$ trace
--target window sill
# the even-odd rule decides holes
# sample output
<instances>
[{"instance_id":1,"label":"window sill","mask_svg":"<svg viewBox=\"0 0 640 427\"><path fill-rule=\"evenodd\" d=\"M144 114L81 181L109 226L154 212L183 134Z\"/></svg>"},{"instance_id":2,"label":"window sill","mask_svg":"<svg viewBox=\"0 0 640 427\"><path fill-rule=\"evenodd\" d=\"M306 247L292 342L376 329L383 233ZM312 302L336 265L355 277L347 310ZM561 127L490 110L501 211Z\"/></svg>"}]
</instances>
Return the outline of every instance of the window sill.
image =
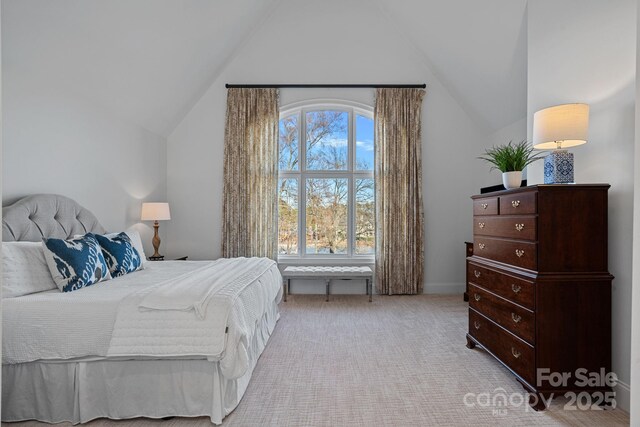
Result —
<instances>
[{"instance_id":1,"label":"window sill","mask_svg":"<svg viewBox=\"0 0 640 427\"><path fill-rule=\"evenodd\" d=\"M278 256L278 265L316 265L320 266L325 265L371 265L375 264L375 256L343 257L305 257L305 258L294 256Z\"/></svg>"}]
</instances>

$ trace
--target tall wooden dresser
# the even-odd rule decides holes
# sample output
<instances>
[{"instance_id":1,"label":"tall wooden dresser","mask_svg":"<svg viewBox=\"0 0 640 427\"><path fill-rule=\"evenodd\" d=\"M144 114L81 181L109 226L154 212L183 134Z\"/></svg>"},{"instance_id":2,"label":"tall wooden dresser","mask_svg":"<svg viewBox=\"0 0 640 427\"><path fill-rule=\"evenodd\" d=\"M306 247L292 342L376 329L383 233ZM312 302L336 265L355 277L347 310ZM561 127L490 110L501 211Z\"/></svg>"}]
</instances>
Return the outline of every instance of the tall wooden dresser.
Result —
<instances>
[{"instance_id":1,"label":"tall wooden dresser","mask_svg":"<svg viewBox=\"0 0 640 427\"><path fill-rule=\"evenodd\" d=\"M540 185L473 196L473 255L467 259L469 304L469 331L467 335L467 347L481 346L512 372L530 394L530 404L536 409L544 409L542 397L557 396L569 391L605 392L611 389L603 385L585 386L575 372L581 368L590 372L611 371L611 283L613 278L607 270L607 184L588 185ZM570 373L566 384L549 381L548 373Z\"/></svg>"}]
</instances>

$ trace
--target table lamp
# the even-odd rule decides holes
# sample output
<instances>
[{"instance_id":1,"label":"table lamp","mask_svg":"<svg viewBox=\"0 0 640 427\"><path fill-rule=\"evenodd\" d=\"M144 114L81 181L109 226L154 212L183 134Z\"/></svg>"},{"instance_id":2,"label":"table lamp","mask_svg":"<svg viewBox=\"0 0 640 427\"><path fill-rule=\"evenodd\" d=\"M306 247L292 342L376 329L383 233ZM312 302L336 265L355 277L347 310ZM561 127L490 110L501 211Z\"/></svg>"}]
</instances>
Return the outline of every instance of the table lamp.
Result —
<instances>
[{"instance_id":1,"label":"table lamp","mask_svg":"<svg viewBox=\"0 0 640 427\"><path fill-rule=\"evenodd\" d=\"M542 150L554 150L544 158L544 184L562 184L574 182L574 155L565 149L587 143L589 117L589 108L587 104L574 103L555 106L543 109L534 113L533 134L533 147Z\"/></svg>"},{"instance_id":2,"label":"table lamp","mask_svg":"<svg viewBox=\"0 0 640 427\"><path fill-rule=\"evenodd\" d=\"M154 221L154 236L152 240L154 250L154 254L148 258L154 260L161 260L165 257L159 254L159 249L161 241L158 234L159 226L159 221L171 219L170 214L169 204L165 202L155 203L143 203L142 205L141 220L146 221Z\"/></svg>"}]
</instances>

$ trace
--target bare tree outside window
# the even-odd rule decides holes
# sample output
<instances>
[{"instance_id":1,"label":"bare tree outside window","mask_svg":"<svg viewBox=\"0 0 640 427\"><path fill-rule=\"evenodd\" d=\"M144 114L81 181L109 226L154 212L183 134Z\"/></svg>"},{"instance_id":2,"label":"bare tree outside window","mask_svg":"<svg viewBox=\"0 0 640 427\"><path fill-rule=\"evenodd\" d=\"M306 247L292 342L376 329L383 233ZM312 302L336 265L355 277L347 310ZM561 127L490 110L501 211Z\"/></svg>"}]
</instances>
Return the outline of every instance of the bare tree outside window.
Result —
<instances>
[{"instance_id":1,"label":"bare tree outside window","mask_svg":"<svg viewBox=\"0 0 640 427\"><path fill-rule=\"evenodd\" d=\"M375 198L374 183L374 179L356 179L355 192L355 229L355 253L361 255L375 253L375 206L374 202Z\"/></svg>"},{"instance_id":2,"label":"bare tree outside window","mask_svg":"<svg viewBox=\"0 0 640 427\"><path fill-rule=\"evenodd\" d=\"M282 117L280 121L279 152L280 179L279 184L279 254L284 255L373 255L375 246L375 220L373 162L373 119L352 110L334 110L326 109L300 112ZM300 138L304 133L304 146L300 148ZM305 246L300 247L300 240L304 236Z\"/></svg>"},{"instance_id":3,"label":"bare tree outside window","mask_svg":"<svg viewBox=\"0 0 640 427\"><path fill-rule=\"evenodd\" d=\"M279 182L280 189L279 194L279 212L278 210L279 222L278 230L279 238L279 245L278 250L280 254L285 254L294 255L298 253L298 214L299 210L298 199L298 181L293 177L288 179L280 179Z\"/></svg>"},{"instance_id":4,"label":"bare tree outside window","mask_svg":"<svg viewBox=\"0 0 640 427\"><path fill-rule=\"evenodd\" d=\"M299 170L299 152L298 135L299 131L298 126L298 118L295 114L281 119L279 123L279 170L290 171Z\"/></svg>"},{"instance_id":5,"label":"bare tree outside window","mask_svg":"<svg viewBox=\"0 0 640 427\"><path fill-rule=\"evenodd\" d=\"M348 166L347 162L349 141L348 140L348 122L349 114L346 112L334 111L316 111L306 113L306 168L310 170L346 170Z\"/></svg>"},{"instance_id":6,"label":"bare tree outside window","mask_svg":"<svg viewBox=\"0 0 640 427\"><path fill-rule=\"evenodd\" d=\"M348 238L347 232L348 210L348 180L344 178L335 178L331 179L307 179L306 230L306 254L345 254L347 250Z\"/></svg>"}]
</instances>

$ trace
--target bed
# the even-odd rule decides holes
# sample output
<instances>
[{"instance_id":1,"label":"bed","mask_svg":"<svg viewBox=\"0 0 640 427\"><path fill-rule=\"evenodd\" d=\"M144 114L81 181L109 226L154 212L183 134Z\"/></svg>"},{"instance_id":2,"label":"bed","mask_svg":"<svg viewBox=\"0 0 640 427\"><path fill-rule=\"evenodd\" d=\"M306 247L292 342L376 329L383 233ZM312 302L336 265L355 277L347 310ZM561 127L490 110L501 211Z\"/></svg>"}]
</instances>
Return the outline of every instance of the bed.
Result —
<instances>
[{"instance_id":1,"label":"bed","mask_svg":"<svg viewBox=\"0 0 640 427\"><path fill-rule=\"evenodd\" d=\"M278 304L282 296L282 279L275 262L261 258L208 260L148 262L143 270L72 292L50 290L12 298L3 298L2 421L38 420L53 423L61 422L84 423L96 418L124 419L138 417L207 416L217 425L238 405L248 385L254 368L278 320ZM103 234L105 230L94 215L71 199L56 195L32 195L3 208L3 241L38 241L45 237L65 238L90 232Z\"/></svg>"}]
</instances>

